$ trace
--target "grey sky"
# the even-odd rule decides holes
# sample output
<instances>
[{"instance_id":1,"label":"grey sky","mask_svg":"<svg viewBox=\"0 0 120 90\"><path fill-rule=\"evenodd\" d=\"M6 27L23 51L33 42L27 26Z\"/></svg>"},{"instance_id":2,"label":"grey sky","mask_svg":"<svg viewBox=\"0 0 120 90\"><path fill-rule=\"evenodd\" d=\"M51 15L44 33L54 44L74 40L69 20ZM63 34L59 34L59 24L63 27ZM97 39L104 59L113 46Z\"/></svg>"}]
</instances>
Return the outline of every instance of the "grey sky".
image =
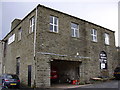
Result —
<instances>
[{"instance_id":1,"label":"grey sky","mask_svg":"<svg viewBox=\"0 0 120 90\"><path fill-rule=\"evenodd\" d=\"M22 19L23 18L32 10L39 4L41 4L54 9L61 11L65 13L72 14L70 15L76 16L80 18L94 23L102 26L112 30L115 31L116 31L116 39L117 39L118 23L118 0L74 0L74 3L73 0L63 1L64 0L47 0L41 1L43 0L39 0L35 2L34 2L31 0L24 2L15 2L17 1L11 2L13 1L7 2L10 0L5 1L3 0L2 3L3 4L0 4L1 11L0 20L2 20L2 27L2 33L0 30L0 39L2 39L10 30L10 26L12 21L16 18ZM117 42L117 40L115 41ZM2 16L2 19L1 18Z\"/></svg>"}]
</instances>

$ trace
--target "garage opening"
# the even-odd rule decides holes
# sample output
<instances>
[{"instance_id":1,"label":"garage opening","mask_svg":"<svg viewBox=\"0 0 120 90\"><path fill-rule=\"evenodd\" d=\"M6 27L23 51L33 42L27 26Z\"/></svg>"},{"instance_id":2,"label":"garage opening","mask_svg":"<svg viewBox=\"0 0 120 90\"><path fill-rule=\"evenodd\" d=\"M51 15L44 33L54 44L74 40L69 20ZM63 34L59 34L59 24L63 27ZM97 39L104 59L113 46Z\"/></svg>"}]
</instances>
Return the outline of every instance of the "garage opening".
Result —
<instances>
[{"instance_id":1,"label":"garage opening","mask_svg":"<svg viewBox=\"0 0 120 90\"><path fill-rule=\"evenodd\" d=\"M66 83L67 84L72 83L73 80L79 80L80 76L80 66L81 62L77 61L72 61L58 60L55 60L51 61L51 85L56 84L65 84Z\"/></svg>"}]
</instances>

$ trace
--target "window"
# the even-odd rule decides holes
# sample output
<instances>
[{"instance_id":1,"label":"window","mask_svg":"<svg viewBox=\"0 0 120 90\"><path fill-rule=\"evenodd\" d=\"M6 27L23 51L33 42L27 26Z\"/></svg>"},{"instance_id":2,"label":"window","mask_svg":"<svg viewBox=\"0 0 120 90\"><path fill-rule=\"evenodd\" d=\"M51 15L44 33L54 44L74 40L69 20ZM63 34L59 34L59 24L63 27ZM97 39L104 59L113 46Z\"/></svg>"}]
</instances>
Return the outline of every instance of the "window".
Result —
<instances>
[{"instance_id":1,"label":"window","mask_svg":"<svg viewBox=\"0 0 120 90\"><path fill-rule=\"evenodd\" d=\"M18 30L18 41L21 40L22 30L20 27Z\"/></svg>"},{"instance_id":2,"label":"window","mask_svg":"<svg viewBox=\"0 0 120 90\"><path fill-rule=\"evenodd\" d=\"M35 17L32 17L30 20L30 26L29 33L32 33L34 31L35 27Z\"/></svg>"},{"instance_id":3,"label":"window","mask_svg":"<svg viewBox=\"0 0 120 90\"><path fill-rule=\"evenodd\" d=\"M50 16L50 31L53 32L57 32L58 34L58 18L53 16Z\"/></svg>"},{"instance_id":4,"label":"window","mask_svg":"<svg viewBox=\"0 0 120 90\"><path fill-rule=\"evenodd\" d=\"M13 34L8 40L8 44L10 44L15 41L15 34Z\"/></svg>"},{"instance_id":5,"label":"window","mask_svg":"<svg viewBox=\"0 0 120 90\"><path fill-rule=\"evenodd\" d=\"M105 44L109 45L109 34L105 33Z\"/></svg>"},{"instance_id":6,"label":"window","mask_svg":"<svg viewBox=\"0 0 120 90\"><path fill-rule=\"evenodd\" d=\"M91 31L91 40L95 42L97 42L97 30L93 29Z\"/></svg>"},{"instance_id":7,"label":"window","mask_svg":"<svg viewBox=\"0 0 120 90\"><path fill-rule=\"evenodd\" d=\"M71 23L71 36L74 37L79 37L79 25L74 23Z\"/></svg>"}]
</instances>

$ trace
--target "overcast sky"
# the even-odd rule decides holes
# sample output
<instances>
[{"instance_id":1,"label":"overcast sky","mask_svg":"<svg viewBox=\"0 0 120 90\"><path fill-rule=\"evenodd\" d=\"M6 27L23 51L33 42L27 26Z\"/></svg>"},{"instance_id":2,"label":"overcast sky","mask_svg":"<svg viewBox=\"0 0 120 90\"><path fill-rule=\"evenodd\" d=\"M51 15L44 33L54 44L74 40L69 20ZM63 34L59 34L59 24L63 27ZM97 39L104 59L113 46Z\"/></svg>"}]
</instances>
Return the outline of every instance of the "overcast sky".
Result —
<instances>
[{"instance_id":1,"label":"overcast sky","mask_svg":"<svg viewBox=\"0 0 120 90\"><path fill-rule=\"evenodd\" d=\"M10 26L12 21L16 18L22 19L23 18L39 4L55 9L63 12L80 18L88 21L99 25L112 30L115 31L116 31L116 43L118 40L117 41L118 24L118 1L120 0L65 0L34 0L34 3L33 0L27 0L22 1L16 0L1 0L0 3L0 39L3 39L5 36L10 30L11 26Z\"/></svg>"}]
</instances>

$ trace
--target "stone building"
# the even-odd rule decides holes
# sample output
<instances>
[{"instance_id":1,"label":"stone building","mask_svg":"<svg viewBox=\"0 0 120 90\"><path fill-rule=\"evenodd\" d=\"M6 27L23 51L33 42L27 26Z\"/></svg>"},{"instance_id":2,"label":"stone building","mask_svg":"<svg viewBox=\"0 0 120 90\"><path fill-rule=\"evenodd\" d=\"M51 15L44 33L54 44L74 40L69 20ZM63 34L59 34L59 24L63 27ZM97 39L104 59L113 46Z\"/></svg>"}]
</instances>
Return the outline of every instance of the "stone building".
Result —
<instances>
[{"instance_id":1,"label":"stone building","mask_svg":"<svg viewBox=\"0 0 120 90\"><path fill-rule=\"evenodd\" d=\"M117 54L116 55L118 56L116 56L118 60L118 67L120 67L120 47L117 47Z\"/></svg>"},{"instance_id":2,"label":"stone building","mask_svg":"<svg viewBox=\"0 0 120 90\"><path fill-rule=\"evenodd\" d=\"M56 68L59 78L59 82L62 83L66 82L66 79L77 80L81 82L89 82L90 78L101 76L105 76L112 77L114 68L115 68L118 62L117 61L115 55L116 52L115 41L114 31L108 29L93 23L87 21L76 17L41 5L39 5L27 15L22 20L16 19L12 22L11 30L6 36L3 40L5 44L4 45L4 59L3 57L4 65L4 69L5 73L13 73L18 74L21 80L21 83L32 87L33 86L38 87L51 86L52 82L51 81L51 72L52 68Z\"/></svg>"},{"instance_id":3,"label":"stone building","mask_svg":"<svg viewBox=\"0 0 120 90\"><path fill-rule=\"evenodd\" d=\"M3 66L2 68L3 64L3 60L2 62L3 58L3 46L4 42L0 40L0 75L1 75L3 71L2 72L3 68L2 70Z\"/></svg>"}]
</instances>

